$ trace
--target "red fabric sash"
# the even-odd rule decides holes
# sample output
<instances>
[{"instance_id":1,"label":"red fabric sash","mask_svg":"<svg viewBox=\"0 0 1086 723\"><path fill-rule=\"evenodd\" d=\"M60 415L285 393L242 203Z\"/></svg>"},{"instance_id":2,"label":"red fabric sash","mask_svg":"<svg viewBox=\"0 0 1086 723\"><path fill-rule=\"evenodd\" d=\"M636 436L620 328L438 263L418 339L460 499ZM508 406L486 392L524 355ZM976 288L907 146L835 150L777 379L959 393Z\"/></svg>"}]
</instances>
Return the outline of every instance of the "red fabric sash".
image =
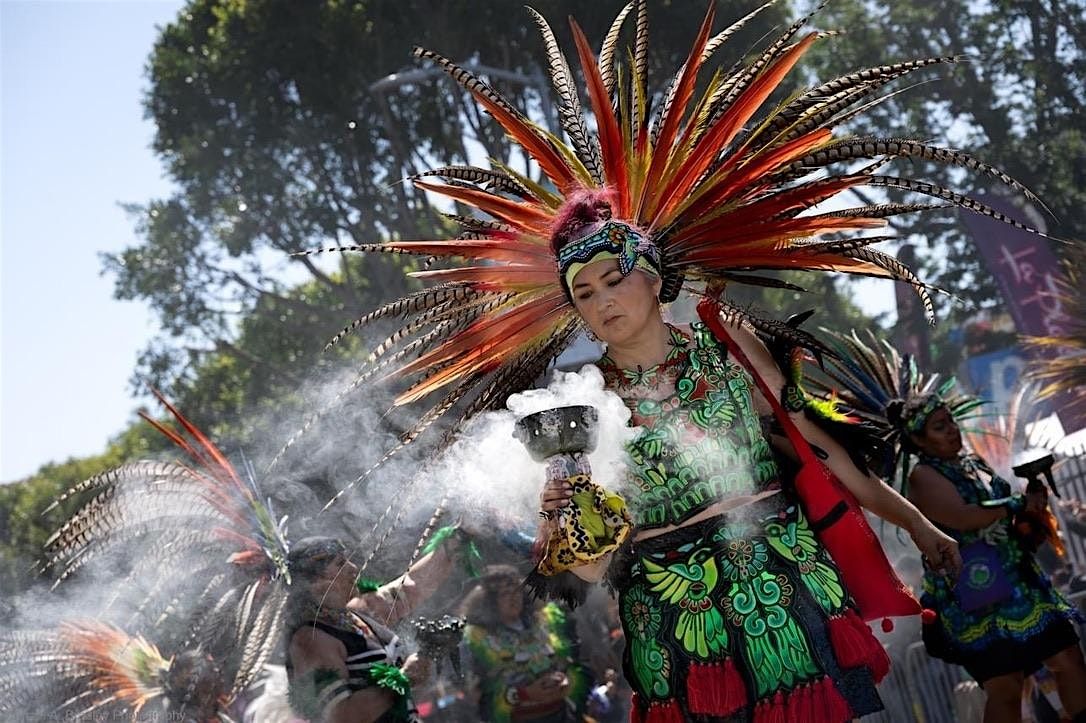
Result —
<instances>
[{"instance_id":1,"label":"red fabric sash","mask_svg":"<svg viewBox=\"0 0 1086 723\"><path fill-rule=\"evenodd\" d=\"M817 457L778 399L728 332L720 317L720 308L716 299L706 295L697 305L698 315L716 337L724 344L735 359L746 368L769 403L802 463L794 483L797 495L820 540L836 564L862 618L869 621L890 617L921 614L921 606L910 590L897 576L854 496Z\"/></svg>"}]
</instances>

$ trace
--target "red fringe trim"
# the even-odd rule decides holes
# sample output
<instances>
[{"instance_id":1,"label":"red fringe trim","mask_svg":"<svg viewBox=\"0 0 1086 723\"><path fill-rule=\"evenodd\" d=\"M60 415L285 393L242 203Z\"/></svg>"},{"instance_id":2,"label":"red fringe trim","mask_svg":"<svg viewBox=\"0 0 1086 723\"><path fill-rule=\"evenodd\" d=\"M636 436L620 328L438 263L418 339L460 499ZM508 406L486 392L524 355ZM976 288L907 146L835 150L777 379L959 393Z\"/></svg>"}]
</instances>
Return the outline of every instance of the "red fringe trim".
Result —
<instances>
[{"instance_id":1,"label":"red fringe trim","mask_svg":"<svg viewBox=\"0 0 1086 723\"><path fill-rule=\"evenodd\" d=\"M813 715L806 720L819 721L825 721L829 723L842 723L852 720L855 716L847 701L843 698L830 678L826 677L812 685L815 709L809 712Z\"/></svg>"},{"instance_id":2,"label":"red fringe trim","mask_svg":"<svg viewBox=\"0 0 1086 723\"><path fill-rule=\"evenodd\" d=\"M641 697L636 693L632 693L631 700L631 705L629 717L629 723L644 723L644 719L641 713Z\"/></svg>"},{"instance_id":3,"label":"red fringe trim","mask_svg":"<svg viewBox=\"0 0 1086 723\"><path fill-rule=\"evenodd\" d=\"M880 681L888 674L890 667L890 660L883 646L873 634L868 626L853 609L847 609L843 614L832 617L829 621L829 635L836 659L841 668L852 668L864 666L869 668L876 683Z\"/></svg>"},{"instance_id":4,"label":"red fringe trim","mask_svg":"<svg viewBox=\"0 0 1086 723\"><path fill-rule=\"evenodd\" d=\"M755 707L753 719L754 723L789 723L791 719L786 716L786 705L785 698L782 692L778 691L771 699L766 699L758 702Z\"/></svg>"},{"instance_id":5,"label":"red fringe trim","mask_svg":"<svg viewBox=\"0 0 1086 723\"><path fill-rule=\"evenodd\" d=\"M813 702L814 698L811 686L807 685L803 685L791 691L788 697L786 708L786 719L789 721L800 721L807 720L813 707Z\"/></svg>"},{"instance_id":6,"label":"red fringe trim","mask_svg":"<svg viewBox=\"0 0 1086 723\"><path fill-rule=\"evenodd\" d=\"M854 718L854 713L829 677L823 677L813 682L803 684L786 694L779 691L771 698L761 700L755 705L753 723L844 723Z\"/></svg>"},{"instance_id":7,"label":"red fringe trim","mask_svg":"<svg viewBox=\"0 0 1086 723\"><path fill-rule=\"evenodd\" d=\"M689 712L700 715L728 716L742 709L749 702L745 684L735 665L733 660L729 659L722 663L703 664L694 662L689 666L687 674L687 701Z\"/></svg>"},{"instance_id":8,"label":"red fringe trim","mask_svg":"<svg viewBox=\"0 0 1086 723\"><path fill-rule=\"evenodd\" d=\"M649 704L647 711L643 719L643 723L686 723L686 718L683 713L679 704L675 699L669 699L665 701L654 701Z\"/></svg>"}]
</instances>

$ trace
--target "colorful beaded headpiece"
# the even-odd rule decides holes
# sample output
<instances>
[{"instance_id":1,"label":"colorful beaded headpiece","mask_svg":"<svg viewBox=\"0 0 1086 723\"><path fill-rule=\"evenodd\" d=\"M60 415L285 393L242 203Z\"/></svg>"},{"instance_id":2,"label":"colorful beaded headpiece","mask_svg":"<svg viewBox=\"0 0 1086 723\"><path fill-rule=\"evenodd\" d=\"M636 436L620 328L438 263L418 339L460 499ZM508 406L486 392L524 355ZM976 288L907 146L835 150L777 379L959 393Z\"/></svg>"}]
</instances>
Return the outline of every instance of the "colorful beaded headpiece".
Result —
<instances>
[{"instance_id":1,"label":"colorful beaded headpiece","mask_svg":"<svg viewBox=\"0 0 1086 723\"><path fill-rule=\"evenodd\" d=\"M646 236L630 225L616 220L607 220L590 226L581 238L563 247L558 254L559 273L567 290L572 289L574 279L579 271L591 263L605 259L617 259L620 273L627 277L636 267L656 276L660 275L660 252L656 245Z\"/></svg>"},{"instance_id":2,"label":"colorful beaded headpiece","mask_svg":"<svg viewBox=\"0 0 1086 723\"><path fill-rule=\"evenodd\" d=\"M908 405L902 419L902 424L906 432L913 434L918 434L922 432L926 423L933 413L939 409L947 406L947 402L937 393L932 392L926 395L921 403Z\"/></svg>"}]
</instances>

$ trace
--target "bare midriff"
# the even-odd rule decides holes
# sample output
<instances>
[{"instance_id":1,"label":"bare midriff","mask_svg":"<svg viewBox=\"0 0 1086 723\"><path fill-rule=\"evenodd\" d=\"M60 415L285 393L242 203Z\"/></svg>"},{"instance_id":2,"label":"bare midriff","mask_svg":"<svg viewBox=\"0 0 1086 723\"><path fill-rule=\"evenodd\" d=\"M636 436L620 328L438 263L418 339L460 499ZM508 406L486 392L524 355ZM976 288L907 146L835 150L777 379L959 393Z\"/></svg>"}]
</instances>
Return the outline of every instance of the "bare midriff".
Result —
<instances>
[{"instance_id":1,"label":"bare midriff","mask_svg":"<svg viewBox=\"0 0 1086 723\"><path fill-rule=\"evenodd\" d=\"M779 487L750 495L740 495L716 502L679 524L648 529L635 533L634 541L640 541L656 537L700 522L749 505L768 498L780 492Z\"/></svg>"}]
</instances>

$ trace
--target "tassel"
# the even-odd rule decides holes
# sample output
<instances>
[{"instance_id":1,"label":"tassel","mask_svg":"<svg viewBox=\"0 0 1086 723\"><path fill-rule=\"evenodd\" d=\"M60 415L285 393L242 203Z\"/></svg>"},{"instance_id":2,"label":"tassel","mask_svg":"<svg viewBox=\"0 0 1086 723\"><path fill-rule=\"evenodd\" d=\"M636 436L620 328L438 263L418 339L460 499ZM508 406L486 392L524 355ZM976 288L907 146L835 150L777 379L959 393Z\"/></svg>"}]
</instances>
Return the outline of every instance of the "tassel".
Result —
<instances>
[{"instance_id":1,"label":"tassel","mask_svg":"<svg viewBox=\"0 0 1086 723\"><path fill-rule=\"evenodd\" d=\"M629 723L646 723L642 711L642 704L640 696L635 691L631 696L631 705L629 719Z\"/></svg>"},{"instance_id":2,"label":"tassel","mask_svg":"<svg viewBox=\"0 0 1086 723\"><path fill-rule=\"evenodd\" d=\"M686 719L677 701L673 698L665 701L654 701L649 704L647 712L644 718L644 723L685 723Z\"/></svg>"},{"instance_id":3,"label":"tassel","mask_svg":"<svg viewBox=\"0 0 1086 723\"><path fill-rule=\"evenodd\" d=\"M839 666L843 668L854 668L865 664L867 653L866 645L861 633L853 623L855 616L852 610L848 610L829 619L829 636L836 660Z\"/></svg>"},{"instance_id":4,"label":"tassel","mask_svg":"<svg viewBox=\"0 0 1086 723\"><path fill-rule=\"evenodd\" d=\"M884 648L874 636L868 625L862 621L854 610L848 609L841 614L833 617L829 620L829 636L836 660L839 666L846 669L864 666L869 668L876 683L882 680L889 673L890 661Z\"/></svg>"},{"instance_id":5,"label":"tassel","mask_svg":"<svg viewBox=\"0 0 1086 723\"><path fill-rule=\"evenodd\" d=\"M822 698L822 718L812 718L809 720L822 720L828 723L844 723L851 720L855 717L850 706L837 689L830 677L825 677L815 685L820 691L820 695L816 696ZM816 710L816 716L821 712Z\"/></svg>"},{"instance_id":6,"label":"tassel","mask_svg":"<svg viewBox=\"0 0 1086 723\"><path fill-rule=\"evenodd\" d=\"M788 696L786 708L786 719L789 721L805 721L812 720L814 715L813 707L813 692L810 685L804 684L791 691Z\"/></svg>"},{"instance_id":7,"label":"tassel","mask_svg":"<svg viewBox=\"0 0 1086 723\"><path fill-rule=\"evenodd\" d=\"M692 663L687 672L687 699L689 711L697 715L729 716L746 706L748 701L745 684L735 665L731 658L722 663L714 663L708 664Z\"/></svg>"},{"instance_id":8,"label":"tassel","mask_svg":"<svg viewBox=\"0 0 1086 723\"><path fill-rule=\"evenodd\" d=\"M786 707L784 695L780 690L770 699L763 699L755 706L754 717L754 723L790 723L790 719L786 718Z\"/></svg>"}]
</instances>

